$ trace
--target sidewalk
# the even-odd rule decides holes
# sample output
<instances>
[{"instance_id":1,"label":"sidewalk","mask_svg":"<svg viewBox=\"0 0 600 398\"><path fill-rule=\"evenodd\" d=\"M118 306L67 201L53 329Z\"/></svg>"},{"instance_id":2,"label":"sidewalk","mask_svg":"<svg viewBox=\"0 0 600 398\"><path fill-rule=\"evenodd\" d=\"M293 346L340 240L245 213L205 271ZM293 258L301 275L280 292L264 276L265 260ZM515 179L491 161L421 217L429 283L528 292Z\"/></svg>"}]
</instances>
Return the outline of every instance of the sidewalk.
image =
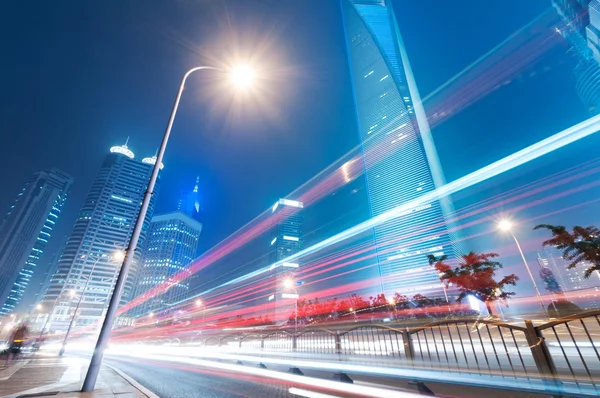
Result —
<instances>
[{"instance_id":1,"label":"sidewalk","mask_svg":"<svg viewBox=\"0 0 600 398\"><path fill-rule=\"evenodd\" d=\"M29 396L42 397L46 396L63 397L110 398L114 397L125 398L154 398L158 397L123 373L115 369L104 366L100 371L95 391L88 393L79 392L87 369L88 361L78 358L37 355L33 357L20 359L9 364L0 364L0 390L0 394L3 398L12 397L20 397L25 398Z\"/></svg>"}]
</instances>

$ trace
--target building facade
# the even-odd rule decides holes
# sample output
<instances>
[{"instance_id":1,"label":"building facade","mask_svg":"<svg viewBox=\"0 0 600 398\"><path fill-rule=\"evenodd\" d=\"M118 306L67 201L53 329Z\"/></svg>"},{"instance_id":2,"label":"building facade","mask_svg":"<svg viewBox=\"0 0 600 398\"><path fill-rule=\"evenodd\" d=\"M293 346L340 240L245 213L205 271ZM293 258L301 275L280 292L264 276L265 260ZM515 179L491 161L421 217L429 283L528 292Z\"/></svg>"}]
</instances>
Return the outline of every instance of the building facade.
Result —
<instances>
[{"instance_id":1,"label":"building facade","mask_svg":"<svg viewBox=\"0 0 600 398\"><path fill-rule=\"evenodd\" d=\"M21 301L36 269L39 265L43 255L67 198L68 193L73 181L70 176L56 169L36 173L31 177L17 197L0 227L0 317L13 313Z\"/></svg>"},{"instance_id":2,"label":"building facade","mask_svg":"<svg viewBox=\"0 0 600 398\"><path fill-rule=\"evenodd\" d=\"M152 157L142 161L135 159L133 152L124 145L112 147L103 162L90 189L66 244L43 300L42 307L51 309L49 329L57 331L66 329L77 301L83 296L80 308L75 325L88 325L100 320L105 313L122 261L118 254L127 248L152 170ZM151 200L134 257L125 284L121 300L122 304L131 299L138 270L142 257L158 191L159 183Z\"/></svg>"},{"instance_id":3,"label":"building facade","mask_svg":"<svg viewBox=\"0 0 600 398\"><path fill-rule=\"evenodd\" d=\"M600 24L600 3L596 0L552 0L552 4L563 21L557 27L557 31L568 42L576 57L576 65L573 71L576 91L580 99L590 114L600 114L600 59L599 52L600 44L599 40Z\"/></svg>"},{"instance_id":4,"label":"building facade","mask_svg":"<svg viewBox=\"0 0 600 398\"><path fill-rule=\"evenodd\" d=\"M302 202L286 199L280 199L272 206L272 217L274 217L275 223L271 230L270 237L270 263L274 264L302 250L303 246L302 226L303 222L302 210L304 206ZM270 317L271 321L280 321L278 313L288 303L292 304L299 298L298 285L296 278L297 271L301 267L297 259L293 262L284 262L279 266L270 268L272 293L267 299L272 305Z\"/></svg>"},{"instance_id":5,"label":"building facade","mask_svg":"<svg viewBox=\"0 0 600 398\"><path fill-rule=\"evenodd\" d=\"M182 212L178 211L153 217L143 262L137 282L134 297L140 296L157 285L164 283L173 275L182 272L189 272L187 267L196 257L196 253L202 228L202 224ZM165 293L150 298L132 310L134 316L141 317L160 312L166 309L172 304L187 297L190 279L186 278L181 281L173 284Z\"/></svg>"},{"instance_id":6,"label":"building facade","mask_svg":"<svg viewBox=\"0 0 600 398\"><path fill-rule=\"evenodd\" d=\"M362 145L366 182L372 216L377 216L434 190L445 183L427 120L390 2L382 0L341 0L342 11L360 141ZM411 297L418 293L428 296L443 296L443 290L436 271L428 264L427 255L447 255L452 262L456 257L456 229L445 220L454 212L449 197L412 209L402 216L373 228L381 282L381 291L387 295L398 293Z\"/></svg>"},{"instance_id":7,"label":"building facade","mask_svg":"<svg viewBox=\"0 0 600 398\"><path fill-rule=\"evenodd\" d=\"M569 262L562 257L561 251L553 247L544 247L538 254L538 261L541 267L549 269L552 273L562 292L567 299L574 302L579 305L584 309L596 309L600 303L600 275L597 271L588 278L584 277L585 269L588 267L586 263L581 263L573 268L568 268Z\"/></svg>"}]
</instances>

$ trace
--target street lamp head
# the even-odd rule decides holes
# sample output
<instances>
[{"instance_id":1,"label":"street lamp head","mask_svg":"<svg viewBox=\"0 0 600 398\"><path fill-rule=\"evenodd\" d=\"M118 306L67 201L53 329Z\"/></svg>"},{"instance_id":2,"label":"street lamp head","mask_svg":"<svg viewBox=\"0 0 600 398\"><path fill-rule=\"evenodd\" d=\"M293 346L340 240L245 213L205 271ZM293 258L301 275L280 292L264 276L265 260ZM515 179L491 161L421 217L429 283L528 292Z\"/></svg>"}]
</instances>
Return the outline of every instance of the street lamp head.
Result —
<instances>
[{"instance_id":1,"label":"street lamp head","mask_svg":"<svg viewBox=\"0 0 600 398\"><path fill-rule=\"evenodd\" d=\"M116 250L112 255L112 259L115 261L123 261L125 257L125 252L122 250Z\"/></svg>"},{"instance_id":2,"label":"street lamp head","mask_svg":"<svg viewBox=\"0 0 600 398\"><path fill-rule=\"evenodd\" d=\"M36 306L36 310L38 310L38 311L43 309L43 306L41 304L37 304Z\"/></svg>"},{"instance_id":3,"label":"street lamp head","mask_svg":"<svg viewBox=\"0 0 600 398\"><path fill-rule=\"evenodd\" d=\"M287 289L289 289L293 287L294 285L294 281L291 279L285 279L283 282L283 286Z\"/></svg>"},{"instance_id":4,"label":"street lamp head","mask_svg":"<svg viewBox=\"0 0 600 398\"><path fill-rule=\"evenodd\" d=\"M235 67L230 70L230 80L236 87L244 89L251 87L254 83L256 79L256 74L253 68L248 65L240 65Z\"/></svg>"},{"instance_id":5,"label":"street lamp head","mask_svg":"<svg viewBox=\"0 0 600 398\"><path fill-rule=\"evenodd\" d=\"M154 313L152 312L151 312L147 315L151 318L154 317Z\"/></svg>"},{"instance_id":6,"label":"street lamp head","mask_svg":"<svg viewBox=\"0 0 600 398\"><path fill-rule=\"evenodd\" d=\"M69 295L72 297L74 297L76 293L77 292L73 289L72 288L69 292Z\"/></svg>"},{"instance_id":7,"label":"street lamp head","mask_svg":"<svg viewBox=\"0 0 600 398\"><path fill-rule=\"evenodd\" d=\"M507 232L512 230L513 226L513 224L511 220L507 219L503 219L498 222L497 226L501 231L505 231Z\"/></svg>"},{"instance_id":8,"label":"street lamp head","mask_svg":"<svg viewBox=\"0 0 600 398\"><path fill-rule=\"evenodd\" d=\"M202 304L202 300L198 299L195 301L196 306L200 307L201 305L202 307L203 302Z\"/></svg>"}]
</instances>

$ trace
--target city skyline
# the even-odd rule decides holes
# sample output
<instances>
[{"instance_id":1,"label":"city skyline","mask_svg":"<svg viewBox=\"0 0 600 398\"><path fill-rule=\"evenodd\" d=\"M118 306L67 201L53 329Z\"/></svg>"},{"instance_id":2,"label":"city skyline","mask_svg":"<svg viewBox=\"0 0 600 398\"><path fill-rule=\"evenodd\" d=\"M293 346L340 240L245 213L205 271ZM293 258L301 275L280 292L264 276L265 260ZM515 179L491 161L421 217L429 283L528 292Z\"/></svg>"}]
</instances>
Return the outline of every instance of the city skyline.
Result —
<instances>
[{"instance_id":1,"label":"city skyline","mask_svg":"<svg viewBox=\"0 0 600 398\"><path fill-rule=\"evenodd\" d=\"M235 226L234 228L242 224L248 220L252 218L251 217L245 218L236 217L232 215L230 216L226 211L225 214L227 214L227 217L224 217L225 223L229 223L230 227ZM209 236L207 245L212 244L210 243L214 244L215 240L217 241L220 239L222 239L227 236L227 233L222 232L219 234L206 234ZM442 153L440 156L445 169L446 169L449 163L446 157L446 161L444 163L444 156L448 156ZM455 178L456 174L456 170L452 170L450 174L454 176ZM206 186L209 187L211 186L210 182L210 178L207 178L208 182L207 182ZM215 223L210 223L208 224L210 228L214 228ZM443 137L437 137L442 139L443 142L446 139ZM172 188L170 191L172 196L174 192ZM235 196L231 196L230 200L234 200ZM173 197L169 198L167 199L171 201L172 201ZM177 161L175 158L174 162L177 163ZM410 48L409 46L408 50L410 53ZM248 214L250 214L250 210L248 210ZM211 211L210 214L211 214L215 213ZM531 256L531 253L528 253L529 256ZM422 68L418 69L422 71ZM170 182L171 185L174 182ZM251 214L257 214L255 213L257 212L253 213ZM356 137L356 133L354 136ZM191 178L193 179L195 176ZM235 209L235 205L233 208ZM417 59L419 58L418 56ZM418 74L417 77L418 79ZM350 135L352 134L347 134Z\"/></svg>"}]
</instances>

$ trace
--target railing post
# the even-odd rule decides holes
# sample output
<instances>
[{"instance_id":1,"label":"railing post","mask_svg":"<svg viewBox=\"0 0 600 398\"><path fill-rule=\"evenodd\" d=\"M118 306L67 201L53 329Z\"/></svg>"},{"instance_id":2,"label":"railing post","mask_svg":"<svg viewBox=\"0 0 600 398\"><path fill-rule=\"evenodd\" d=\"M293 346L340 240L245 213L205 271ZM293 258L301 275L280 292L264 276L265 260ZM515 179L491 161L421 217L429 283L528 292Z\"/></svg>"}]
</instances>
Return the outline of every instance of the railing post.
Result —
<instances>
[{"instance_id":1,"label":"railing post","mask_svg":"<svg viewBox=\"0 0 600 398\"><path fill-rule=\"evenodd\" d=\"M260 345L261 350L264 350L264 346L265 340L263 337L261 340L261 347Z\"/></svg>"},{"instance_id":2,"label":"railing post","mask_svg":"<svg viewBox=\"0 0 600 398\"><path fill-rule=\"evenodd\" d=\"M339 332L340 331L336 331L335 338L335 350L336 354L341 355L342 351L341 342L341 336Z\"/></svg>"},{"instance_id":3,"label":"railing post","mask_svg":"<svg viewBox=\"0 0 600 398\"><path fill-rule=\"evenodd\" d=\"M560 382L557 376L557 371L542 334L533 324L532 320L525 320L525 324L526 328L525 332L525 336L531 350L534 361L538 370L544 381L548 384L552 391L552 396L557 397L562 396Z\"/></svg>"},{"instance_id":4,"label":"railing post","mask_svg":"<svg viewBox=\"0 0 600 398\"><path fill-rule=\"evenodd\" d=\"M402 339L403 341L405 354L407 358L408 359L412 361L415 358L414 349L412 338L410 332L410 331L407 327L402 333Z\"/></svg>"},{"instance_id":5,"label":"railing post","mask_svg":"<svg viewBox=\"0 0 600 398\"><path fill-rule=\"evenodd\" d=\"M295 353L297 350L297 337L299 337L295 334L293 335L292 336L292 349Z\"/></svg>"},{"instance_id":6,"label":"railing post","mask_svg":"<svg viewBox=\"0 0 600 398\"><path fill-rule=\"evenodd\" d=\"M241 351L242 345L243 337L241 339L240 337L238 343L238 347Z\"/></svg>"}]
</instances>

